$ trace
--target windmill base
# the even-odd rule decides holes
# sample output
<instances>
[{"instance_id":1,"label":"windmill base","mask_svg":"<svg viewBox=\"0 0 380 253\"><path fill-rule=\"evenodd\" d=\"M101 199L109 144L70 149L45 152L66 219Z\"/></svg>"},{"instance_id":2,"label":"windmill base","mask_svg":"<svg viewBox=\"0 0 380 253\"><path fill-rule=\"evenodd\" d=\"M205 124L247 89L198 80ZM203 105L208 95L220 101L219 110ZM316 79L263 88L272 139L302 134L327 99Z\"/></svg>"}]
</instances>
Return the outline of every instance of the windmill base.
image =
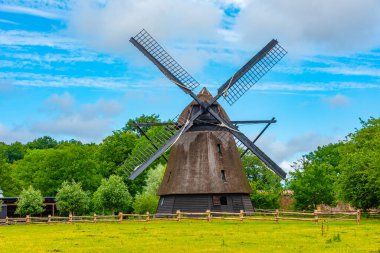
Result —
<instances>
[{"instance_id":1,"label":"windmill base","mask_svg":"<svg viewBox=\"0 0 380 253\"><path fill-rule=\"evenodd\" d=\"M238 213L242 210L249 212L253 212L253 207L250 199L248 194L197 194L195 195L188 194L184 195L172 195L160 196L159 203L157 209L157 213L174 213L178 210L186 212L204 212L207 210L218 212L234 212Z\"/></svg>"}]
</instances>

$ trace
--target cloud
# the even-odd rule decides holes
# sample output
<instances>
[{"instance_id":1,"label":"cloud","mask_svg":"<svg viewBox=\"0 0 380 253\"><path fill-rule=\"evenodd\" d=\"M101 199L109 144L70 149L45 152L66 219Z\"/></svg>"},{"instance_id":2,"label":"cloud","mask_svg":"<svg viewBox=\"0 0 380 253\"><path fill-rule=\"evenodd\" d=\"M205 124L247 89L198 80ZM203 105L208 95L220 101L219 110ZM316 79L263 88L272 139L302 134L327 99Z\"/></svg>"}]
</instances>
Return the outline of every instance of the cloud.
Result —
<instances>
[{"instance_id":1,"label":"cloud","mask_svg":"<svg viewBox=\"0 0 380 253\"><path fill-rule=\"evenodd\" d=\"M322 98L322 101L330 106L335 107L344 107L349 105L350 103L349 98L341 94L337 94L337 95L330 97L326 97Z\"/></svg>"},{"instance_id":2,"label":"cloud","mask_svg":"<svg viewBox=\"0 0 380 253\"><path fill-rule=\"evenodd\" d=\"M69 21L69 30L75 34L85 39L93 45L109 52L125 52L129 44L129 38L137 33L143 28L147 29L156 39L169 41L179 39L186 42L191 41L199 41L203 39L209 39L217 35L217 30L222 14L215 5L206 1L183 1L165 0L161 1L149 0L142 1L124 0L105 1L103 4L97 4L92 1L80 1L73 6Z\"/></svg>"},{"instance_id":3,"label":"cloud","mask_svg":"<svg viewBox=\"0 0 380 253\"><path fill-rule=\"evenodd\" d=\"M29 15L36 16L49 19L61 19L64 17L55 13L45 11L37 9L22 6L12 5L0 5L0 11L5 12L16 13L21 14L25 14Z\"/></svg>"},{"instance_id":4,"label":"cloud","mask_svg":"<svg viewBox=\"0 0 380 253\"><path fill-rule=\"evenodd\" d=\"M9 143L16 142L14 141L27 142L33 140L35 136L30 130L18 127L15 127L11 129L3 124L1 122L0 125L0 139L2 142Z\"/></svg>"},{"instance_id":5,"label":"cloud","mask_svg":"<svg viewBox=\"0 0 380 253\"><path fill-rule=\"evenodd\" d=\"M252 2L242 9L237 19L235 30L241 33L243 41L246 45L260 45L273 38L278 38L293 55L300 54L343 54L345 53L354 54L360 51L366 51L380 45L380 2L376 0L365 0L361 1L353 0L338 0L334 1L326 0L312 0L308 1L300 0L285 1L271 0L257 0Z\"/></svg>"},{"instance_id":6,"label":"cloud","mask_svg":"<svg viewBox=\"0 0 380 253\"><path fill-rule=\"evenodd\" d=\"M46 135L46 134L56 136L59 138L73 138L87 142L100 142L110 130L113 122L113 117L122 112L121 104L117 101L100 99L93 103L79 104L75 101L74 97L66 92L62 94L53 94L43 102L43 111L47 112L51 115L48 119L33 123L31 127L31 132Z\"/></svg>"},{"instance_id":7,"label":"cloud","mask_svg":"<svg viewBox=\"0 0 380 253\"><path fill-rule=\"evenodd\" d=\"M274 135L267 135L262 137L257 141L257 145L279 165L283 165L285 169L290 169L290 161L295 161L303 155L313 151L319 146L327 145L327 144L338 141L340 139L335 136L327 136L316 133L311 132L297 135L292 137L285 142L280 140Z\"/></svg>"},{"instance_id":8,"label":"cloud","mask_svg":"<svg viewBox=\"0 0 380 253\"><path fill-rule=\"evenodd\" d=\"M66 114L71 112L73 108L75 101L73 96L67 92L66 92L61 95L57 94L55 94L51 95L47 100L45 100L43 108L48 108L48 110L62 112Z\"/></svg>"}]
</instances>

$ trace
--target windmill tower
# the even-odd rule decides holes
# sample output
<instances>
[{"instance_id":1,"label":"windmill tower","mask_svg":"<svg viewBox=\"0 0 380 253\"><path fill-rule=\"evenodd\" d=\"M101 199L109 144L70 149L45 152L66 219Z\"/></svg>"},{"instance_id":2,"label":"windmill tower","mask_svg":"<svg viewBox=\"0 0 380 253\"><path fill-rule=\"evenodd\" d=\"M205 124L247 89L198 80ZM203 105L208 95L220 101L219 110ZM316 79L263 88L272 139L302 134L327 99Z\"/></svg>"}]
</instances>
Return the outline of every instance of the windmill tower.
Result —
<instances>
[{"instance_id":1,"label":"windmill tower","mask_svg":"<svg viewBox=\"0 0 380 253\"><path fill-rule=\"evenodd\" d=\"M251 189L243 168L241 159L248 151L255 155L271 170L284 179L287 174L262 151L257 147L254 143L275 119L268 120L238 121L231 121L227 114L217 101L221 96L231 105L235 102L277 63L287 53L275 39L271 41L238 71L219 88L216 96L212 96L205 87L196 95L192 90L199 86L198 82L192 77L144 30L143 30L129 40L149 59L177 86L192 97L193 101L186 107L178 117L169 122L135 124L141 134L148 138L151 144L133 153L131 158L126 161L123 166L130 179L134 179L159 157L164 155L167 150L171 149L166 171L158 192L160 198L157 213L173 213L177 210L196 212L202 212L206 210L236 212L243 210L249 211L253 210L249 196ZM248 123L267 123L265 127L252 142L238 129L238 125ZM146 126L160 126L164 126L161 132L153 138L149 138L141 127Z\"/></svg>"}]
</instances>

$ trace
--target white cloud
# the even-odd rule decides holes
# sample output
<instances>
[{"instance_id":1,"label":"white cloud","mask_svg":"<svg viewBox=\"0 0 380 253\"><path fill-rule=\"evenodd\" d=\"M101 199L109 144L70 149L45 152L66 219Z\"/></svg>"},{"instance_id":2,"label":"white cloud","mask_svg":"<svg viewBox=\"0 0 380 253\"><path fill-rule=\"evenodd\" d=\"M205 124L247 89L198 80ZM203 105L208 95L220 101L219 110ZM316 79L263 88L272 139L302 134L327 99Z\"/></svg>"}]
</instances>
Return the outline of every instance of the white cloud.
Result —
<instances>
[{"instance_id":1,"label":"white cloud","mask_svg":"<svg viewBox=\"0 0 380 253\"><path fill-rule=\"evenodd\" d=\"M49 19L61 19L64 17L63 16L56 13L45 11L38 9L21 6L15 5L7 5L3 4L5 5L0 5L0 11L5 12L16 13L21 14L25 14L29 15L36 16Z\"/></svg>"},{"instance_id":2,"label":"white cloud","mask_svg":"<svg viewBox=\"0 0 380 253\"><path fill-rule=\"evenodd\" d=\"M335 96L329 97L323 97L322 100L325 103L333 107L341 107L348 106L350 104L350 100L345 96L341 94L336 94Z\"/></svg>"},{"instance_id":3,"label":"white cloud","mask_svg":"<svg viewBox=\"0 0 380 253\"><path fill-rule=\"evenodd\" d=\"M70 16L69 25L69 29L80 37L85 38L93 45L109 52L125 52L129 46L129 38L144 28L151 32L153 36L159 40L176 40L180 38L181 41L198 41L204 39L210 39L217 35L217 30L222 14L215 5L206 1L180 1L168 0L158 1L152 0L136 1L128 0L124 1L120 0L106 1L103 5L96 4L92 1L81 1L74 5Z\"/></svg>"},{"instance_id":4,"label":"white cloud","mask_svg":"<svg viewBox=\"0 0 380 253\"><path fill-rule=\"evenodd\" d=\"M112 129L115 116L122 112L122 106L118 101L112 100L99 99L92 103L79 104L70 93L66 92L62 94L53 94L42 103L42 112L46 112L46 119L39 120L28 124L23 124L23 127L18 127L10 129L5 126L0 124L0 140L10 142L18 141L27 142L43 135L50 135L54 138L61 139L76 139L85 142L100 142Z\"/></svg>"},{"instance_id":5,"label":"white cloud","mask_svg":"<svg viewBox=\"0 0 380 253\"><path fill-rule=\"evenodd\" d=\"M271 135L267 135L262 137L257 141L257 145L278 164L284 166L283 168L289 171L290 169L290 161L295 161L303 155L313 151L319 146L327 145L327 144L338 141L340 139L335 136L327 136L316 133L306 133L291 137L287 142L280 141L276 136Z\"/></svg>"},{"instance_id":6,"label":"white cloud","mask_svg":"<svg viewBox=\"0 0 380 253\"><path fill-rule=\"evenodd\" d=\"M24 143L32 140L35 136L30 130L17 127L11 129L3 124L0 123L0 139L2 142L9 143L16 142L14 141L24 142Z\"/></svg>"},{"instance_id":7,"label":"white cloud","mask_svg":"<svg viewBox=\"0 0 380 253\"><path fill-rule=\"evenodd\" d=\"M93 103L77 104L73 96L67 92L60 94L52 94L43 104L43 110L54 113L53 117L51 117L44 121L34 123L31 128L33 132L45 134L50 134L61 137L65 137L67 136L81 140L95 142L100 141L111 128L113 117L119 114L122 110L121 104L117 101L100 99Z\"/></svg>"},{"instance_id":8,"label":"white cloud","mask_svg":"<svg viewBox=\"0 0 380 253\"><path fill-rule=\"evenodd\" d=\"M61 95L57 94L55 94L51 95L47 100L45 100L43 108L48 108L48 110L57 111L58 111L62 112L66 114L71 112L74 106L75 100L73 96L67 92L66 92Z\"/></svg>"},{"instance_id":9,"label":"white cloud","mask_svg":"<svg viewBox=\"0 0 380 253\"><path fill-rule=\"evenodd\" d=\"M372 48L380 45L380 2L376 0L338 0L334 1L326 0L311 0L307 1L301 0L284 1L274 0L258 0L251 1L247 7L242 9L240 14L237 19L236 31L239 31L243 36L243 42L249 45L259 45L273 38L278 38L293 55L302 54L321 54L325 53L329 54L344 53L354 54L360 51L366 51Z\"/></svg>"}]
</instances>

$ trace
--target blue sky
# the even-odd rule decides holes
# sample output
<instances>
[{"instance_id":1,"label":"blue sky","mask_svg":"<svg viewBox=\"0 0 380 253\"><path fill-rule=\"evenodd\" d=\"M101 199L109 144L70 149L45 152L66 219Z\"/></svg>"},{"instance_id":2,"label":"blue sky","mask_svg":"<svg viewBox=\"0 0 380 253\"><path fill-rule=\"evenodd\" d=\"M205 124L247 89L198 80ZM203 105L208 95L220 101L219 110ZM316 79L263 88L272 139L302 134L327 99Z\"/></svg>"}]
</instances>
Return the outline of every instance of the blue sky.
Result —
<instances>
[{"instance_id":1,"label":"blue sky","mask_svg":"<svg viewBox=\"0 0 380 253\"><path fill-rule=\"evenodd\" d=\"M99 142L113 131L122 128L128 119L144 114L158 113L163 119L173 118L191 101L189 97L167 80L128 40L142 28L148 30L160 43L201 85L195 92L205 86L215 95L216 90L272 38L276 38L289 52L285 58L235 104L231 106L221 99L221 103L233 120L240 120L277 118L278 122L270 127L257 144L285 169L301 155L314 150L317 146L344 139L345 135L361 126L358 118L380 117L380 2L376 0L353 1L303 0L284 1L272 0L196 0L178 1L170 0L156 1L152 0L76 1L53 0L45 1L0 1L0 140L9 143L16 141L26 142L47 134L59 140L75 138L85 142ZM259 132L262 126L243 126L242 130L251 138Z\"/></svg>"}]
</instances>

